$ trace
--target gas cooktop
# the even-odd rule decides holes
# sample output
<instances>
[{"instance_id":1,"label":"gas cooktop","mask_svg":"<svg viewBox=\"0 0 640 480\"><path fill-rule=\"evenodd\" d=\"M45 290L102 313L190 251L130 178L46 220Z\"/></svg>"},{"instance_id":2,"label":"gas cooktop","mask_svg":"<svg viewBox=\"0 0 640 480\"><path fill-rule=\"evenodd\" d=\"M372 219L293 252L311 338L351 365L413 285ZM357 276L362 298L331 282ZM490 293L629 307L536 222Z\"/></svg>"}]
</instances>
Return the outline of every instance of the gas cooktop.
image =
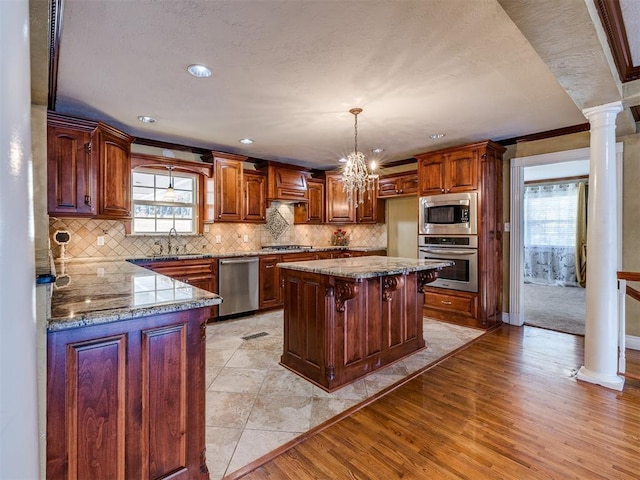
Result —
<instances>
[{"instance_id":1,"label":"gas cooktop","mask_svg":"<svg viewBox=\"0 0 640 480\"><path fill-rule=\"evenodd\" d=\"M262 249L277 250L289 250L306 249L310 249L313 247L310 245L264 245L263 244Z\"/></svg>"}]
</instances>

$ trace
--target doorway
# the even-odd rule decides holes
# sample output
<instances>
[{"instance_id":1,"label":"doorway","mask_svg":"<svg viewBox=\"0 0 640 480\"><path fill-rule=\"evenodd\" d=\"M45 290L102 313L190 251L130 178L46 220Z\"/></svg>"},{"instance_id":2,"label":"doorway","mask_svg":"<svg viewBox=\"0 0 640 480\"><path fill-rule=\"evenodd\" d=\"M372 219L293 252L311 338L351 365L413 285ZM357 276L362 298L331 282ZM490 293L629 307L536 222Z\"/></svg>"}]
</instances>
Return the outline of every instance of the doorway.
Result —
<instances>
[{"instance_id":1,"label":"doorway","mask_svg":"<svg viewBox=\"0 0 640 480\"><path fill-rule=\"evenodd\" d=\"M590 156L590 148L579 149L525 157L515 157L511 161L510 223L511 227L510 244L510 311L507 320L510 324L520 326L525 323L524 292L524 204L523 200L525 184L525 170L532 167L538 167L543 171L564 167L575 168L576 162L589 162ZM622 144L618 143L616 151L617 174L618 210L618 268L620 264L621 246L622 238L621 232L622 226L621 214L622 210ZM545 302L549 305L562 307L562 304L547 298Z\"/></svg>"},{"instance_id":2,"label":"doorway","mask_svg":"<svg viewBox=\"0 0 640 480\"><path fill-rule=\"evenodd\" d=\"M523 212L523 308L524 324L571 334L585 335L586 302L586 207L588 188L589 160L579 160L550 164L524 167Z\"/></svg>"}]
</instances>

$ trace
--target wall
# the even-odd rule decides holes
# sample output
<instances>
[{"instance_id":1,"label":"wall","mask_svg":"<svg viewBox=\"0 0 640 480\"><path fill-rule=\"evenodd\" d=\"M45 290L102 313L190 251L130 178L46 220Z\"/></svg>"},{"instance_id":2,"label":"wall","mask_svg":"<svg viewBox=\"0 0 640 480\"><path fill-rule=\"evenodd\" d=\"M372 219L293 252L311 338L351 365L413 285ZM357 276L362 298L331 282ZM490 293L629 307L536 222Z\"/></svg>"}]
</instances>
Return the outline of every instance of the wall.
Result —
<instances>
[{"instance_id":1,"label":"wall","mask_svg":"<svg viewBox=\"0 0 640 480\"><path fill-rule=\"evenodd\" d=\"M276 238L264 224L232 223L215 223L209 226L209 231L203 235L193 236L180 235L177 245L186 245L187 251L217 254L240 251L257 251L264 245L278 245L293 244L319 246L330 245L331 236L337 225L293 225L293 206L288 204L278 204L269 208L276 208L288 224L285 230ZM123 224L117 221L62 218L50 218L49 231L52 238L55 230L67 230L72 238L65 248L65 258L124 258L143 257L152 254L155 241L166 246L167 235L141 236L125 235ZM344 225L339 227L348 232L350 246L376 247L386 248L387 234L385 223L374 225ZM52 248L55 259L61 256L61 247L52 240ZM97 246L97 236L104 236L104 246ZM216 243L216 235L221 236L221 243ZM248 241L243 241L246 234Z\"/></svg>"},{"instance_id":2,"label":"wall","mask_svg":"<svg viewBox=\"0 0 640 480\"><path fill-rule=\"evenodd\" d=\"M411 258L417 258L418 242L418 200L415 196L409 197L393 198L386 201L386 211L388 242L387 247L387 255L392 256Z\"/></svg>"},{"instance_id":3,"label":"wall","mask_svg":"<svg viewBox=\"0 0 640 480\"><path fill-rule=\"evenodd\" d=\"M640 272L640 233L640 197L638 193L638 185L640 185L640 134L625 136L620 139L624 144L623 171L623 244L622 267L624 271ZM640 302L630 299L627 295L626 306L626 333L633 336L640 337ZM630 284L637 289L640 289L640 284Z\"/></svg>"},{"instance_id":4,"label":"wall","mask_svg":"<svg viewBox=\"0 0 640 480\"><path fill-rule=\"evenodd\" d=\"M0 1L0 247L0 270L3 274L0 278L0 479L33 479L39 476L38 449L38 430L35 300L35 279L33 207L34 197L32 182L33 169L31 147L29 39L28 0Z\"/></svg>"}]
</instances>

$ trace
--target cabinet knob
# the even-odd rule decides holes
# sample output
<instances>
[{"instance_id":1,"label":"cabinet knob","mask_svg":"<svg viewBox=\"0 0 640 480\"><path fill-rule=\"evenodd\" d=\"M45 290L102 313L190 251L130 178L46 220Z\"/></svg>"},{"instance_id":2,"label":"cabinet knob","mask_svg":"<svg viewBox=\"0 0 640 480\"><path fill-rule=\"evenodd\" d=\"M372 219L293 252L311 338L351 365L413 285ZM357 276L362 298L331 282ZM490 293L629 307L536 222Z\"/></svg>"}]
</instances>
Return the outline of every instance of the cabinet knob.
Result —
<instances>
[{"instance_id":1,"label":"cabinet knob","mask_svg":"<svg viewBox=\"0 0 640 480\"><path fill-rule=\"evenodd\" d=\"M442 193L445 193L446 190L443 188L441 190Z\"/></svg>"}]
</instances>

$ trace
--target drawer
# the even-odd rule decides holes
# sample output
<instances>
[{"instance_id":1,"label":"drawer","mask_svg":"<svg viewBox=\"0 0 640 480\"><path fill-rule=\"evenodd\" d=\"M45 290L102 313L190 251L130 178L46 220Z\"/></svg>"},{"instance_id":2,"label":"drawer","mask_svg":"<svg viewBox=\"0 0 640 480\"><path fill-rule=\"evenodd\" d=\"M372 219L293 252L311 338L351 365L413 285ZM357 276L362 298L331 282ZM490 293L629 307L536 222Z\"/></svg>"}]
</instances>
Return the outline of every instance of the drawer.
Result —
<instances>
[{"instance_id":1,"label":"drawer","mask_svg":"<svg viewBox=\"0 0 640 480\"><path fill-rule=\"evenodd\" d=\"M459 315L471 317L475 318L477 314L477 295L463 292L453 292L449 290L445 292L434 291L433 287L425 290L425 308L455 313Z\"/></svg>"}]
</instances>

